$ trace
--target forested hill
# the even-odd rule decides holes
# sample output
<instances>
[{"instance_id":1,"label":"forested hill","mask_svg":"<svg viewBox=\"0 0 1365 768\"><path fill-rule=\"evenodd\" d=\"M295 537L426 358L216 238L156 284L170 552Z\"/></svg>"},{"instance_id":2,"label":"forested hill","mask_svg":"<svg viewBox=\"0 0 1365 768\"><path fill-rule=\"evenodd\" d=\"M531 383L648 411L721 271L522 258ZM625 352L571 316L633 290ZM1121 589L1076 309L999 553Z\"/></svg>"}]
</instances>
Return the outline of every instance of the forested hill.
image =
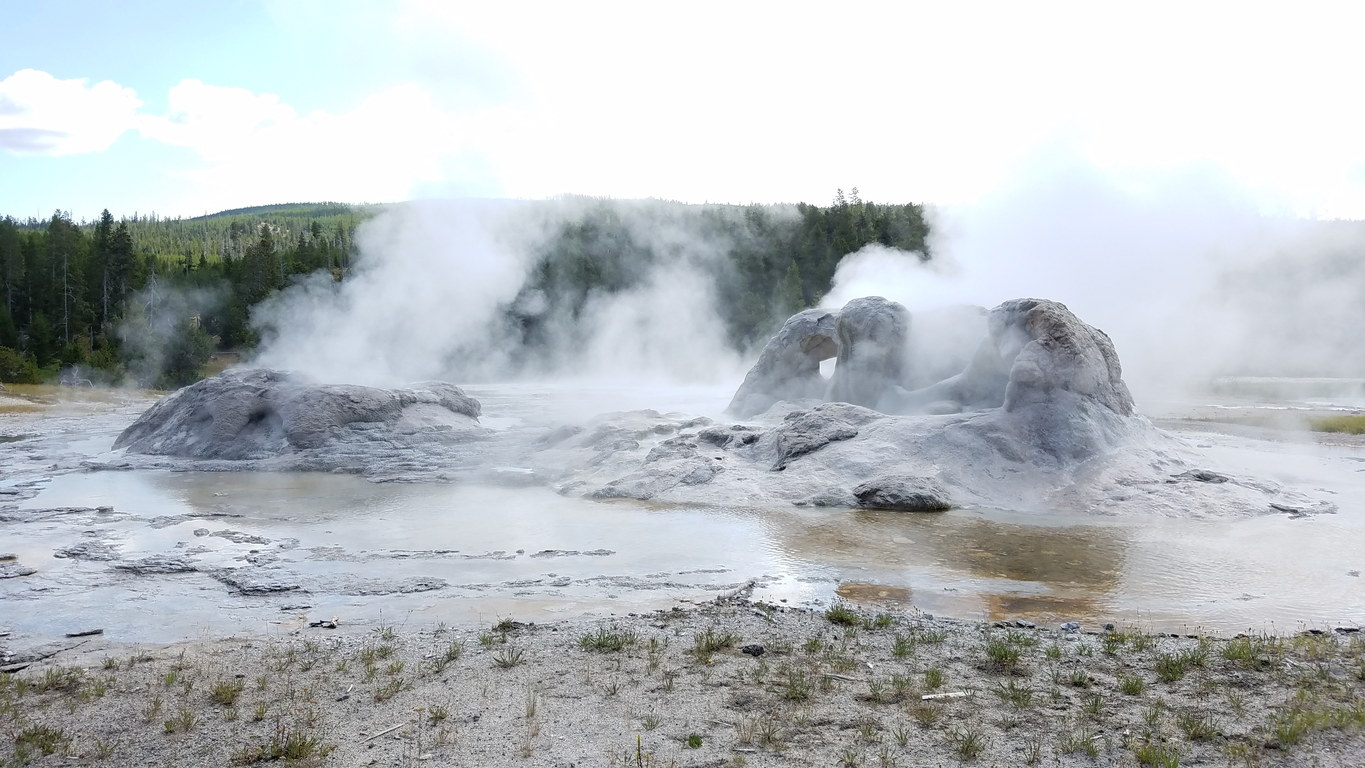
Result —
<instances>
[{"instance_id":1,"label":"forested hill","mask_svg":"<svg viewBox=\"0 0 1365 768\"><path fill-rule=\"evenodd\" d=\"M0 381L53 380L79 366L81 378L173 387L196 379L214 349L248 352L259 340L250 309L304 274L321 273L345 282L360 257L355 242L357 227L390 206L301 203L237 209L189 219L137 216L117 221L106 211L96 223L76 222L59 210L47 221L0 218ZM627 290L645 281L654 265L688 257L714 281L719 310L732 344L741 349L762 339L791 313L815 303L828 288L839 258L873 242L927 254L928 225L920 204L878 204L859 199L856 189L847 197L840 191L830 205L693 205L656 200L632 201L574 198L552 201L501 201L545 232L532 246L532 271L518 299L505 308L504 325L519 331L525 357L549 341L545 328L573 322L593 296Z\"/></svg>"}]
</instances>

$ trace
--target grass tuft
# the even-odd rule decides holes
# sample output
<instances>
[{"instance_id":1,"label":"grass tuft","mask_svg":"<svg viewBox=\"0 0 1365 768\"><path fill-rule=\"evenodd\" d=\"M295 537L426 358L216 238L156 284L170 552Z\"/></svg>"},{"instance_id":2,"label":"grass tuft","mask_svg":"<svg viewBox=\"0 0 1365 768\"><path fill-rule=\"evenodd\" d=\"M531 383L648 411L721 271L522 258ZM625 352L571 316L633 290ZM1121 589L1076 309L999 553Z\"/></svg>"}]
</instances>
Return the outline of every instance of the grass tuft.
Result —
<instances>
[{"instance_id":1,"label":"grass tuft","mask_svg":"<svg viewBox=\"0 0 1365 768\"><path fill-rule=\"evenodd\" d=\"M583 635L579 640L580 647L586 650L601 652L618 652L636 644L639 638L634 632L624 631L626 632L610 631L602 627L595 633Z\"/></svg>"},{"instance_id":2,"label":"grass tuft","mask_svg":"<svg viewBox=\"0 0 1365 768\"><path fill-rule=\"evenodd\" d=\"M834 624L848 626L858 626L863 622L855 611L842 604L838 604L828 609L825 613L825 618L830 622Z\"/></svg>"}]
</instances>

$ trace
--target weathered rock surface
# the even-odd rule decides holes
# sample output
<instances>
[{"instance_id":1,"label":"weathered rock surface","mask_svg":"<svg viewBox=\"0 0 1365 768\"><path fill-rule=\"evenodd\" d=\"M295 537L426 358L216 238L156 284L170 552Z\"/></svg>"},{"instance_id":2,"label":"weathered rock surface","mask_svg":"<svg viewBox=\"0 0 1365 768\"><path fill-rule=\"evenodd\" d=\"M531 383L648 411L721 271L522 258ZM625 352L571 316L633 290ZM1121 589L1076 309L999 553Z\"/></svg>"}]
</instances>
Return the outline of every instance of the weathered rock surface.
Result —
<instances>
[{"instance_id":1,"label":"weathered rock surface","mask_svg":"<svg viewBox=\"0 0 1365 768\"><path fill-rule=\"evenodd\" d=\"M1007 411L1016 411L1033 405L1059 403L1067 394L1087 398L1122 417L1132 414L1134 403L1124 382L1117 352L1106 334L1082 322L1060 302L1036 299L1017 299L1005 302L991 312L989 326L991 338L1004 360L1010 361L1010 376L1003 403Z\"/></svg>"},{"instance_id":2,"label":"weathered rock surface","mask_svg":"<svg viewBox=\"0 0 1365 768\"><path fill-rule=\"evenodd\" d=\"M894 474L878 476L853 488L853 493L862 507L868 508L918 512L944 511L952 506L947 490L936 481L928 478Z\"/></svg>"},{"instance_id":3,"label":"weathered rock surface","mask_svg":"<svg viewBox=\"0 0 1365 768\"><path fill-rule=\"evenodd\" d=\"M856 437L860 426L878 418L882 415L868 409L846 403L826 403L807 410L793 412L786 415L782 423L771 431L772 448L775 452L774 469L784 469L792 460L818 450L833 442L848 440Z\"/></svg>"},{"instance_id":4,"label":"weathered rock surface","mask_svg":"<svg viewBox=\"0 0 1365 768\"><path fill-rule=\"evenodd\" d=\"M786 400L823 399L828 384L820 372L820 362L837 356L839 347L835 341L838 313L819 309L809 309L792 316L765 346L730 403L727 411L743 419L764 412L776 402Z\"/></svg>"},{"instance_id":5,"label":"weathered rock surface","mask_svg":"<svg viewBox=\"0 0 1365 768\"><path fill-rule=\"evenodd\" d=\"M898 303L876 296L851 300L840 310L836 327L838 348L836 368L830 382L828 399L881 410L885 401L903 389L908 377L908 341L911 318L909 311Z\"/></svg>"},{"instance_id":6,"label":"weathered rock surface","mask_svg":"<svg viewBox=\"0 0 1365 768\"><path fill-rule=\"evenodd\" d=\"M290 456L298 460L293 469L352 469L364 464L368 449L454 443L487 436L487 431L477 425L481 405L455 386L444 382L424 382L400 390L351 385L315 385L287 372L264 369L241 369L228 371L175 392L153 406L122 433L113 445L130 453L172 456L205 460L248 461Z\"/></svg>"},{"instance_id":7,"label":"weathered rock surface","mask_svg":"<svg viewBox=\"0 0 1365 768\"><path fill-rule=\"evenodd\" d=\"M16 578L31 575L37 572L35 568L27 566L15 561L0 561L0 579Z\"/></svg>"},{"instance_id":8,"label":"weathered rock surface","mask_svg":"<svg viewBox=\"0 0 1365 768\"><path fill-rule=\"evenodd\" d=\"M135 560L116 563L112 567L118 570L140 575L158 575L188 573L198 570L195 564L187 558L175 555L161 554L155 554Z\"/></svg>"},{"instance_id":9,"label":"weathered rock surface","mask_svg":"<svg viewBox=\"0 0 1365 768\"><path fill-rule=\"evenodd\" d=\"M864 402L876 401L876 409L848 402L777 402L751 424L654 424L647 430L626 428L632 417L624 413L595 424L592 435L629 431L631 444L597 445L590 465L564 465L539 472L563 490L603 498L625 497L669 502L760 505L770 503L925 511L977 505L1015 509L1072 508L1109 513L1139 504L1145 509L1185 515L1188 494L1218 495L1200 502L1209 508L1264 514L1270 502L1303 505L1305 500L1288 501L1276 487L1251 481L1173 483L1172 478L1199 467L1199 459L1136 412L1111 341L1057 302L1035 299L1007 301L986 315L964 308L957 317L981 322L981 340L962 371L929 387L908 391L896 382L908 372L902 345L909 315L892 302L872 299L852 301L839 314L840 365L849 379L830 390ZM647 411L648 417L667 421L669 417ZM582 434L563 442L584 441Z\"/></svg>"}]
</instances>

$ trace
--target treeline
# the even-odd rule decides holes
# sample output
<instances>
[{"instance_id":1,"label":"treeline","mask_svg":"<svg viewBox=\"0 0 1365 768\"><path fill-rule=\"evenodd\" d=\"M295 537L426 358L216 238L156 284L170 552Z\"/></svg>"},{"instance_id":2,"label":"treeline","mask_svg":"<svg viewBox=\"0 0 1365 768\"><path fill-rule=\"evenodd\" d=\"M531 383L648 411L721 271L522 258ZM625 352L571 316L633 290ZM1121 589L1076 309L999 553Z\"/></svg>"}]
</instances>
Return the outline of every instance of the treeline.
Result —
<instances>
[{"instance_id":1,"label":"treeline","mask_svg":"<svg viewBox=\"0 0 1365 768\"><path fill-rule=\"evenodd\" d=\"M173 387L195 380L214 349L247 349L257 341L249 322L250 306L285 286L290 276L328 270L339 280L351 266L356 226L377 209L364 210L338 204L308 204L247 209L194 219L135 217L116 222L106 209L97 222L75 224L68 213L56 211L48 221L0 219L0 381L23 382L67 380Z\"/></svg>"},{"instance_id":2,"label":"treeline","mask_svg":"<svg viewBox=\"0 0 1365 768\"><path fill-rule=\"evenodd\" d=\"M595 295L630 290L657 273L657 267L684 260L711 277L719 314L734 348L743 350L765 339L791 314L817 303L828 289L841 257L873 242L918 253L928 260L928 226L922 205L884 205L861 200L855 187L848 196L840 190L831 205L688 205L665 201L580 200L556 211L557 221L536 255L531 276L507 314L521 333L526 355L534 355L556 333L579 317Z\"/></svg>"},{"instance_id":3,"label":"treeline","mask_svg":"<svg viewBox=\"0 0 1365 768\"><path fill-rule=\"evenodd\" d=\"M357 258L356 227L384 209L325 203L264 206L191 219L136 217L116 222L106 210L97 222L76 224L60 210L47 221L0 219L0 382L72 379L171 387L194 381L214 349L249 352L260 340L250 320L252 308L302 275L322 272L337 281L348 280ZM648 279L658 266L684 260L709 275L731 343L740 349L762 340L789 314L816 303L828 289L839 259L871 242L919 252L927 259L928 226L919 204L884 205L861 200L855 188L848 196L839 191L831 205L690 205L661 201L568 200L514 203L545 229L532 254L533 270L517 299L504 309L505 325L519 331L526 356L551 342L550 331L577 319L594 297L632 289Z\"/></svg>"}]
</instances>

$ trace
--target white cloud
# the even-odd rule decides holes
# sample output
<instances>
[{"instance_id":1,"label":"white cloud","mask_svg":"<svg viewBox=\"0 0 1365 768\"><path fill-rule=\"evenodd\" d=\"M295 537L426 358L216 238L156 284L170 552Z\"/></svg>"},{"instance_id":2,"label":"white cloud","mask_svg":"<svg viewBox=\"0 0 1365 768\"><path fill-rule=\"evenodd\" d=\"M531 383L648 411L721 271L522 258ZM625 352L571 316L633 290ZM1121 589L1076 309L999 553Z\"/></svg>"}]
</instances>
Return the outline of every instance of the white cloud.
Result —
<instances>
[{"instance_id":1,"label":"white cloud","mask_svg":"<svg viewBox=\"0 0 1365 768\"><path fill-rule=\"evenodd\" d=\"M43 71L25 68L0 81L0 147L13 153L61 156L97 152L108 149L122 134L134 127L141 102L134 91L109 81L88 85L86 79L61 80Z\"/></svg>"},{"instance_id":2,"label":"white cloud","mask_svg":"<svg viewBox=\"0 0 1365 768\"><path fill-rule=\"evenodd\" d=\"M495 110L459 115L445 114L434 105L431 92L416 84L399 85L365 98L351 111L336 113L321 111L300 114L273 94L257 94L243 89L210 85L187 79L171 89L169 115L145 118L141 131L146 138L192 149L205 162L183 173L196 184L189 209L211 210L269 199L273 201L335 200L379 202L406 199L422 186L437 182L472 157L477 135L486 135L498 118Z\"/></svg>"},{"instance_id":3,"label":"white cloud","mask_svg":"<svg viewBox=\"0 0 1365 768\"><path fill-rule=\"evenodd\" d=\"M516 128L488 148L510 194L533 197L566 192L726 201L828 200L835 187L859 186L868 199L972 202L1005 180L1039 147L1063 139L1104 167L1122 170L1214 166L1284 209L1330 215L1365 215L1365 146L1354 138L1365 132L1365 114L1348 95L1357 88L1355 34L1365 10L1345 3L1309 3L1294 10L1214 3L1197 5L1154 2L1137 9L1094 3L991 4L855 3L829 14L805 13L790 5L590 3L535 6L453 4L415 0L404 4L394 31L406 47L430 57L453 41L474 40L517 81Z\"/></svg>"},{"instance_id":4,"label":"white cloud","mask_svg":"<svg viewBox=\"0 0 1365 768\"><path fill-rule=\"evenodd\" d=\"M1040 146L1066 142L1096 165L1130 177L1194 167L1210 168L1255 192L1267 207L1328 216L1365 216L1365 110L1355 105L1356 31L1365 19L1365 8L1347 3L1303 3L1293 10L1221 4L1145 3L1140 9L1093 3L854 3L836 13L815 14L787 4L699 2L683 6L649 3L472 4L409 0L349 13L344 40L358 51L351 66L381 61L407 78L356 103L305 113L272 94L185 80L171 88L168 113L141 121L144 138L193 150L202 162L184 172L197 190L178 202L187 213L269 199L397 200L417 195L551 196L563 193L726 202L829 201L836 187L858 186L867 200L973 203L1007 181ZM59 81L83 94L120 92L134 103L110 119L88 108L77 118L37 120L16 83L42 77L56 93L51 76L26 71L6 80L0 103L0 145L34 152L105 146L128 126L136 96L114 84ZM299 18L298 4L279 4L288 21ZM81 130L104 140L77 142Z\"/></svg>"}]
</instances>

